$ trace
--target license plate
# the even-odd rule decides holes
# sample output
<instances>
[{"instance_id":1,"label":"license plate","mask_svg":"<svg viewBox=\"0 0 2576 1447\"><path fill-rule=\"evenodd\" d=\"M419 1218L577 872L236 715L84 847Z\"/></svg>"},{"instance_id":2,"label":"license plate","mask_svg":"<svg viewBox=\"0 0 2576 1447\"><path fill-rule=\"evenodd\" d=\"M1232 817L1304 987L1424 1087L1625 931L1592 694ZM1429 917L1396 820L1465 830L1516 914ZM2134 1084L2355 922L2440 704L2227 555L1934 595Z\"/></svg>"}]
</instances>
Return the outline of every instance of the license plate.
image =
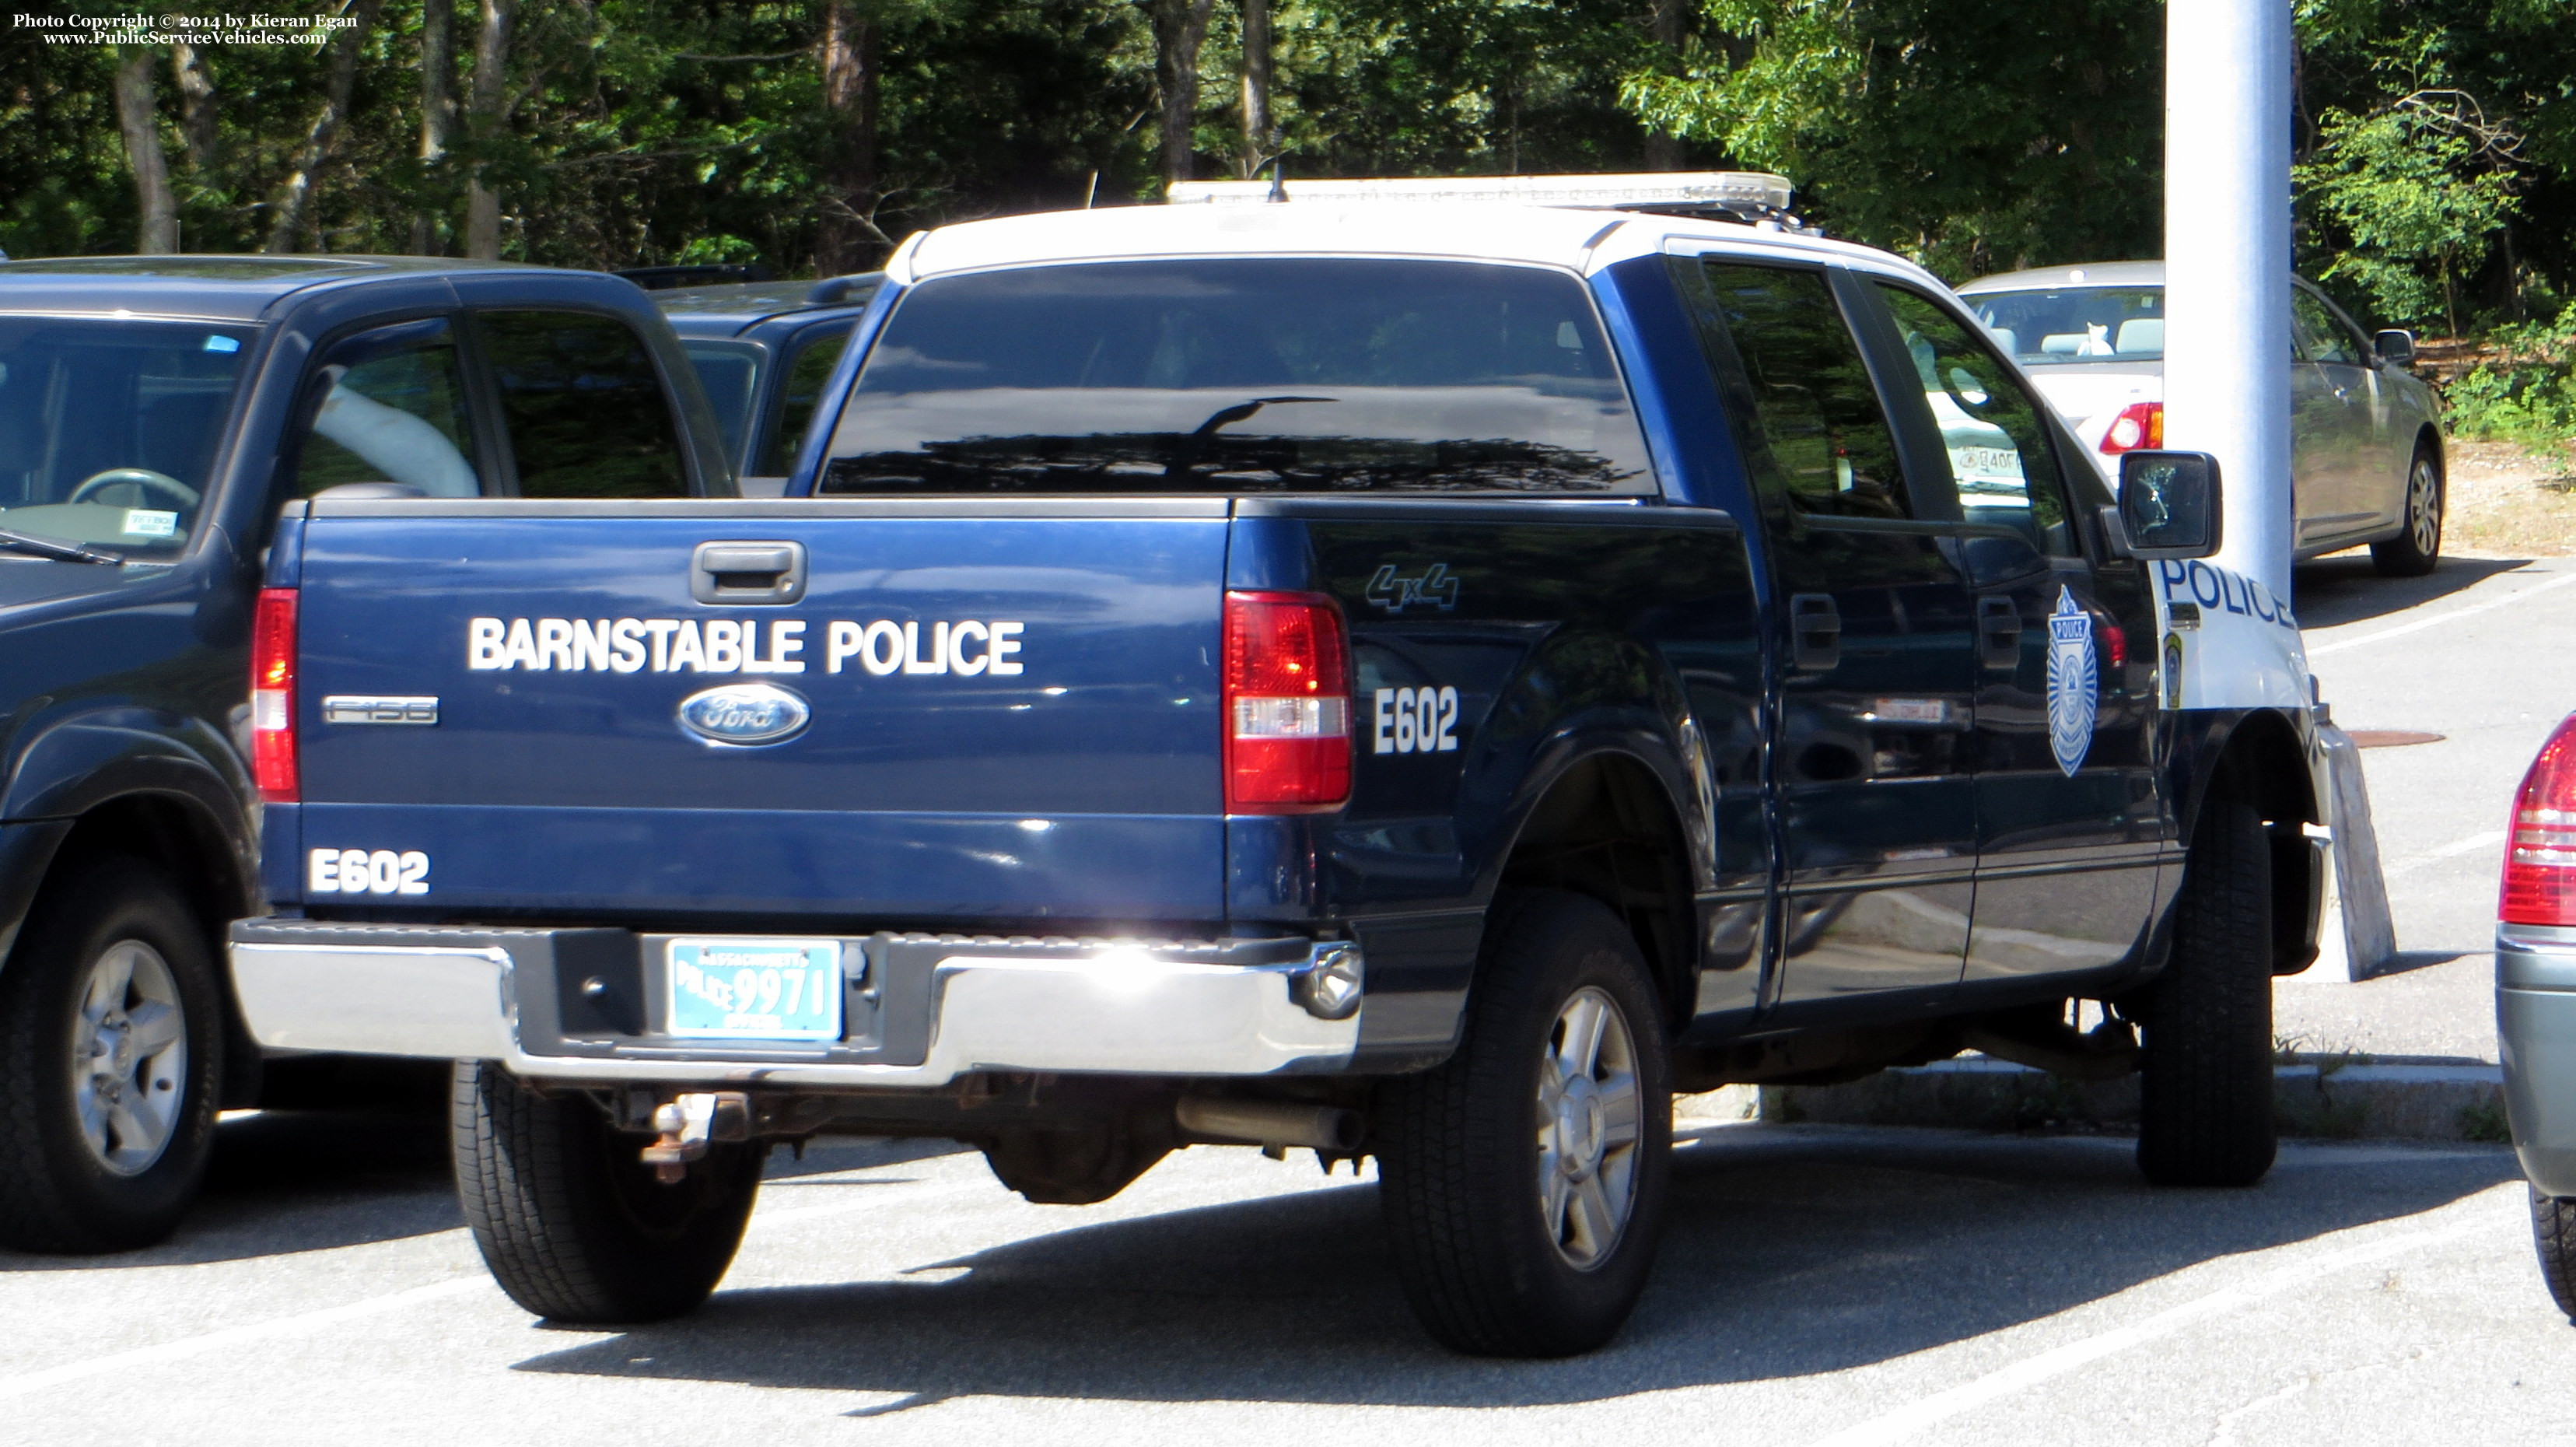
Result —
<instances>
[{"instance_id":1,"label":"license plate","mask_svg":"<svg viewBox=\"0 0 2576 1447\"><path fill-rule=\"evenodd\" d=\"M843 978L840 943L834 940L720 938L672 940L667 950L667 1033L677 1036L770 1040L835 1040L842 1034Z\"/></svg>"}]
</instances>

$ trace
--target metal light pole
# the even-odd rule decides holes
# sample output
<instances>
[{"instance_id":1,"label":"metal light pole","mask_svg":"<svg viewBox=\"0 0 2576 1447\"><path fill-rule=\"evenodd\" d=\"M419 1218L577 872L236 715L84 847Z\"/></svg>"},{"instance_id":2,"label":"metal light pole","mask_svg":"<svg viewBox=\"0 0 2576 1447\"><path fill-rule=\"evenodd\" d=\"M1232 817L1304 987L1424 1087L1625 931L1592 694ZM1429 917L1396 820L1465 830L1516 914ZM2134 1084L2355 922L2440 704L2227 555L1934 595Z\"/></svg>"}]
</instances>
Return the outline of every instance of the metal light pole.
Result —
<instances>
[{"instance_id":1,"label":"metal light pole","mask_svg":"<svg viewBox=\"0 0 2576 1447\"><path fill-rule=\"evenodd\" d=\"M2294 525L2291 492L2290 162L2292 17L2289 0L2168 0L2165 233L2167 319L2164 370L2165 446L2211 453L2219 459L2224 483L2224 547L2215 562L2262 583L2276 598L2289 598Z\"/></svg>"}]
</instances>

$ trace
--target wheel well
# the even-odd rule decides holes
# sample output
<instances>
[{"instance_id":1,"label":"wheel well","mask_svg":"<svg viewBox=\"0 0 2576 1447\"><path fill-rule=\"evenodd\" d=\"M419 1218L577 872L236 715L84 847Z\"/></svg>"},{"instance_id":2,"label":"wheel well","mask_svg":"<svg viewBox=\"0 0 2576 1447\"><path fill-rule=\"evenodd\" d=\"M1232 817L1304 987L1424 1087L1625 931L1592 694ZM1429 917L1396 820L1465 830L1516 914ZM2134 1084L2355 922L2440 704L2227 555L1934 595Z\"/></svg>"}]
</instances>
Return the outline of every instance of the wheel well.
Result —
<instances>
[{"instance_id":1,"label":"wheel well","mask_svg":"<svg viewBox=\"0 0 2576 1447\"><path fill-rule=\"evenodd\" d=\"M1558 778L1527 819L1503 871L1503 886L1562 888L1597 898L1625 920L1653 972L1672 1021L1687 1019L1694 997L1696 925L1688 847L1676 813L1665 790L1643 763L1624 754L1598 754L1580 761Z\"/></svg>"},{"instance_id":2,"label":"wheel well","mask_svg":"<svg viewBox=\"0 0 2576 1447\"><path fill-rule=\"evenodd\" d=\"M2201 813L2213 799L2231 799L2252 805L2269 825L2275 974L2288 974L2304 969L2315 960L2317 915L2324 884L2320 851L2311 846L2298 824L2322 822L2304 752L2290 724L2275 713L2250 713L2231 733L2192 814L2195 834Z\"/></svg>"},{"instance_id":3,"label":"wheel well","mask_svg":"<svg viewBox=\"0 0 2576 1447\"><path fill-rule=\"evenodd\" d=\"M2447 462L2442 438L2437 428L2428 423L2419 430L2416 448L2417 452L2430 451L2438 469L2447 474Z\"/></svg>"},{"instance_id":4,"label":"wheel well","mask_svg":"<svg viewBox=\"0 0 2576 1447\"><path fill-rule=\"evenodd\" d=\"M80 863L103 855L122 854L149 860L167 873L196 915L217 968L227 1039L222 1104L247 1105L257 1095L261 1055L248 1036L230 989L230 970L223 968L228 923L242 914L249 899L248 887L221 828L200 806L168 794L128 794L106 801L78 817L48 866L37 897Z\"/></svg>"}]
</instances>

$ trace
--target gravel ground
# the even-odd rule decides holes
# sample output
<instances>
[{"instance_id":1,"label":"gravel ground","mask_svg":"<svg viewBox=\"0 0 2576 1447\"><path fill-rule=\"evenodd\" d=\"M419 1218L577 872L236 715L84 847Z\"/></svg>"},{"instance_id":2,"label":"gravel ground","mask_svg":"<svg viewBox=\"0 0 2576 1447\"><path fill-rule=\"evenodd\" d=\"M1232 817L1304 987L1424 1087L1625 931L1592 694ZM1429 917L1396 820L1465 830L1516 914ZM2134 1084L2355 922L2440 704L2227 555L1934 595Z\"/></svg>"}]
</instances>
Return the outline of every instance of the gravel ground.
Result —
<instances>
[{"instance_id":1,"label":"gravel ground","mask_svg":"<svg viewBox=\"0 0 2576 1447\"><path fill-rule=\"evenodd\" d=\"M2444 552L2461 557L2514 558L2576 556L2576 455L2530 453L2513 444L2452 441L2447 448L2449 501Z\"/></svg>"}]
</instances>

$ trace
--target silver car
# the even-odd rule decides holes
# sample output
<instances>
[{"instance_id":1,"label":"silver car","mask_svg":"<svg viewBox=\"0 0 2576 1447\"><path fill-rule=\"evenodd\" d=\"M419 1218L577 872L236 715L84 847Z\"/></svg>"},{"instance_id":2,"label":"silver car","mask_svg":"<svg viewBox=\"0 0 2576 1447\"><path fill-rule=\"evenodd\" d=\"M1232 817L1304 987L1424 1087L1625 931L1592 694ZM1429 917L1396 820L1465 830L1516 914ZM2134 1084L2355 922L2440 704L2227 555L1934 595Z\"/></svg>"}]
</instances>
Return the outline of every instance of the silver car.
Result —
<instances>
[{"instance_id":1,"label":"silver car","mask_svg":"<svg viewBox=\"0 0 2576 1447\"><path fill-rule=\"evenodd\" d=\"M2439 560L2444 504L2444 447L2435 392L2406 368L2414 354L2411 334L2388 329L2369 336L2309 282L2293 279L2293 458L2297 556L2302 559L2367 543L2379 572L2396 577L2428 574ZM2025 271L1980 278L1957 289L2089 447L2106 460L2133 448L2162 447L2163 262L2126 262Z\"/></svg>"}]
</instances>

